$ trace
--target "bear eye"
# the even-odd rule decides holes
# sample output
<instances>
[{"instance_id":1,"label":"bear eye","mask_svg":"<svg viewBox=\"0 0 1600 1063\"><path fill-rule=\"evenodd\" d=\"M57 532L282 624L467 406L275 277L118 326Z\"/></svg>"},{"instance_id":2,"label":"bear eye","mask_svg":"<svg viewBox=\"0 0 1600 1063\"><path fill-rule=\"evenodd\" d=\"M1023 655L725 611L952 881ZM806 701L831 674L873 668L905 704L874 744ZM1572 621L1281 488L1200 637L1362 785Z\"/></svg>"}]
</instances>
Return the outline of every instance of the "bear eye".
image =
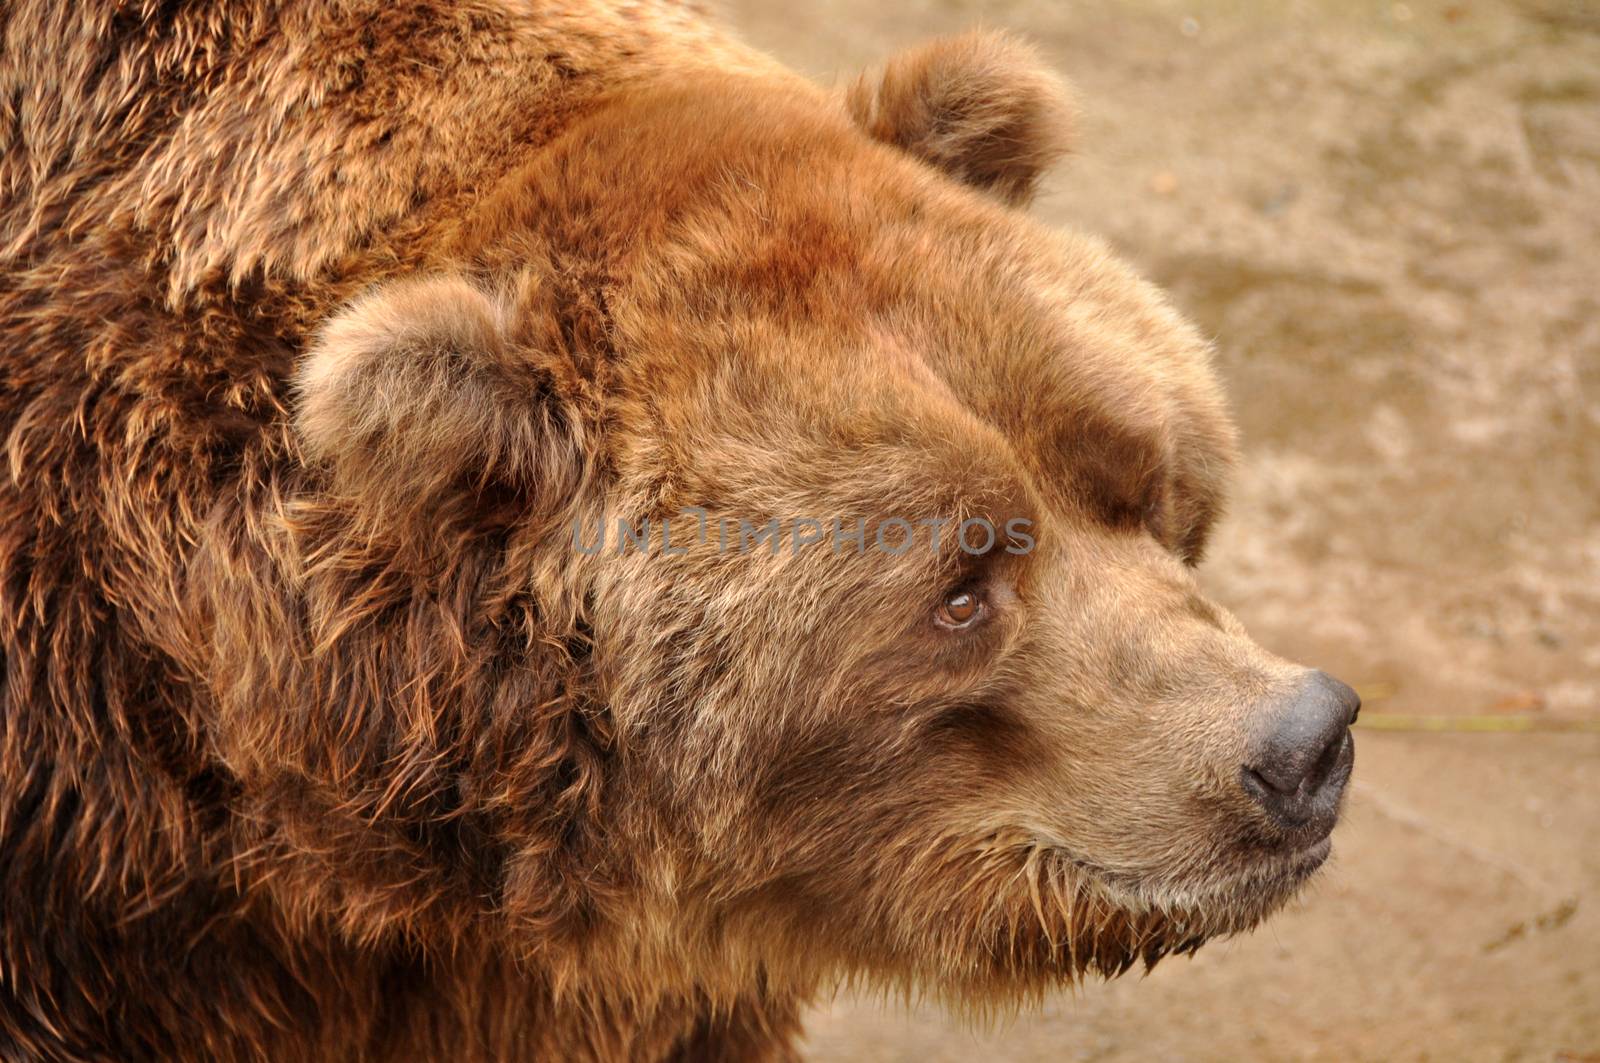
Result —
<instances>
[{"instance_id":1,"label":"bear eye","mask_svg":"<svg viewBox=\"0 0 1600 1063\"><path fill-rule=\"evenodd\" d=\"M978 595L969 590L962 589L949 592L938 608L936 614L937 622L947 628L957 629L969 626L976 620L982 611L982 603Z\"/></svg>"}]
</instances>

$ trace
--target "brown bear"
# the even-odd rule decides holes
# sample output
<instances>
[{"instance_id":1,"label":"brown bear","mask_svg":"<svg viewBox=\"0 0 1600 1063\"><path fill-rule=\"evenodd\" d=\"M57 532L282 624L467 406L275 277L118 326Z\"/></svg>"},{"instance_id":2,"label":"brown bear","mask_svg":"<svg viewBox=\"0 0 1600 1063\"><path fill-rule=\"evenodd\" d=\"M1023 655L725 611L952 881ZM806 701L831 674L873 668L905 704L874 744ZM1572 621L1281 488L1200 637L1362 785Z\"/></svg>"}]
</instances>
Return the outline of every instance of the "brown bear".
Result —
<instances>
[{"instance_id":1,"label":"brown bear","mask_svg":"<svg viewBox=\"0 0 1600 1063\"><path fill-rule=\"evenodd\" d=\"M674 0L15 0L0 10L0 655L0 1057L9 1060L751 1059L792 1057L804 1003L843 980L926 992L973 1010L1026 999L1090 972L1112 974L1256 924L1323 862L1351 759L1352 691L1258 649L1191 579L1234 461L1234 434L1198 334L1096 240L1044 230L1020 209L1070 135L1068 97L1026 46L990 33L931 43L837 93L799 79Z\"/></svg>"}]
</instances>

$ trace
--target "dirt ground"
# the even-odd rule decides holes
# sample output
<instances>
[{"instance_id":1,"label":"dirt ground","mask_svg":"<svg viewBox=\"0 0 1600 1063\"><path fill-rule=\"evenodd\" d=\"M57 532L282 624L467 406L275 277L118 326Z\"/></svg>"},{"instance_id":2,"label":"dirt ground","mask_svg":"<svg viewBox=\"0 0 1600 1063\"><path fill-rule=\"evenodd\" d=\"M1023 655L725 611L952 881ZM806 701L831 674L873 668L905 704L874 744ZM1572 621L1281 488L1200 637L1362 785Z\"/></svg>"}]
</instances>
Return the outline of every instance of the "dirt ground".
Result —
<instances>
[{"instance_id":1,"label":"dirt ground","mask_svg":"<svg viewBox=\"0 0 1600 1063\"><path fill-rule=\"evenodd\" d=\"M1036 209L1052 222L1102 233L1162 284L1215 338L1248 450L1234 505L1203 571L1206 583L1269 647L1342 676L1362 690L1370 713L1549 721L1600 720L1600 6L1595 0L1479 0L1461 3L1023 0L729 0L728 13L749 38L817 77L842 79L906 43L980 23L1027 32L1078 86L1085 108L1081 151ZM809 1046L815 1060L961 1060L1508 1059L1600 1061L1600 733L1363 731L1359 734L1356 780L1331 865L1295 907L1258 932L1164 964L1150 977L1087 987L1004 1024L976 1029L935 1009L845 996L811 1016Z\"/></svg>"}]
</instances>

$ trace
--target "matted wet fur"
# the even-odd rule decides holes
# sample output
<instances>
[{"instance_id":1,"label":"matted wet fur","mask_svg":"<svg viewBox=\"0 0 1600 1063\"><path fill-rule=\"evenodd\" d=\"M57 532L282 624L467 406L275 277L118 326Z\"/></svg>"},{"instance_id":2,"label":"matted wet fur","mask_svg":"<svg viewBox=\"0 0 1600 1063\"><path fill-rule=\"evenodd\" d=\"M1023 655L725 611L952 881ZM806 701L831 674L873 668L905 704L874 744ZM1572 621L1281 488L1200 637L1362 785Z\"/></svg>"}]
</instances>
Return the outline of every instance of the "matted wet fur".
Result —
<instances>
[{"instance_id":1,"label":"matted wet fur","mask_svg":"<svg viewBox=\"0 0 1600 1063\"><path fill-rule=\"evenodd\" d=\"M692 4L601 2L18 1L0 9L0 654L0 1055L7 1059L752 1059L790 1055L803 1003L842 978L933 993L979 1012L1246 928L1283 901L1328 851L1262 821L1236 786L1259 704L1302 672L1260 651L1191 581L1235 447L1202 340L1095 240L1043 231L1021 212L1041 171L1068 147L1072 109L1061 85L1025 46L994 33L936 42L837 92L813 86L717 31ZM677 517L684 506L726 519L866 518L868 542L887 518L1031 520L1034 551L728 550L691 538L681 554L575 550L570 528ZM960 632L931 621L953 587L977 594L984 612Z\"/></svg>"}]
</instances>

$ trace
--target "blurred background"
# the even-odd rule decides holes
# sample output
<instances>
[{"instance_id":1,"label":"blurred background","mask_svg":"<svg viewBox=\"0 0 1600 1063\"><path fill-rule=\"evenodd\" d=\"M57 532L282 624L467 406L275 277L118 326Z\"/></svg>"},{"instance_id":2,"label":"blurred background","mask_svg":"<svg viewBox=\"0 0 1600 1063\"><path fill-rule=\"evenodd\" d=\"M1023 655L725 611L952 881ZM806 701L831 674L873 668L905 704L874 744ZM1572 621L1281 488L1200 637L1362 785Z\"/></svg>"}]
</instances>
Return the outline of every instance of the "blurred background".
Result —
<instances>
[{"instance_id":1,"label":"blurred background","mask_svg":"<svg viewBox=\"0 0 1600 1063\"><path fill-rule=\"evenodd\" d=\"M1600 0L1202 2L1041 0L721 0L726 15L747 38L822 81L840 81L925 37L985 24L1025 32L1078 87L1085 112L1078 156L1056 176L1035 210L1049 221L1105 235L1215 338L1247 453L1230 513L1202 570L1204 583L1271 649L1346 678L1365 698L1354 785L1329 867L1293 907L1257 932L1120 981L1050 998L1043 1010L977 1029L932 1007L844 995L809 1018L811 1059L846 1061L1517 1059L1600 1063Z\"/></svg>"}]
</instances>

